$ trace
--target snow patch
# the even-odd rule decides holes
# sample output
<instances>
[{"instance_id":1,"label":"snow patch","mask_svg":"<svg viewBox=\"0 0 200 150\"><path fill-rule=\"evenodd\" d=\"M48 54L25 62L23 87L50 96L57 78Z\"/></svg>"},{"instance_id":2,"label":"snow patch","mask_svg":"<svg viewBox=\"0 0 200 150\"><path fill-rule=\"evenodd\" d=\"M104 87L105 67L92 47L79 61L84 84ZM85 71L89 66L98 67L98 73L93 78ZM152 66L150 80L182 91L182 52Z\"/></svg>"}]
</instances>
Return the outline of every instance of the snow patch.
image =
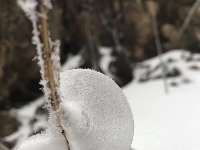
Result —
<instances>
[{"instance_id":1,"label":"snow patch","mask_svg":"<svg viewBox=\"0 0 200 150\"><path fill-rule=\"evenodd\" d=\"M200 110L200 91L199 93L200 85L200 71L196 70L192 70L188 67L192 64L200 67L200 60L199 62L200 54L192 54L189 52L181 50L174 50L162 55L165 62L169 59L174 60L168 63L168 67L174 66L180 69L182 73L180 76L172 78L168 78L168 83L174 81L178 82L178 87L170 87L170 91L168 95L164 93L162 80L149 80L149 82L145 82L143 83L137 82L140 77L144 72L141 72L141 68L139 67L135 69L135 76L136 80L126 86L123 90L127 97L133 113L134 115L135 129L134 138L132 146L135 150L185 150L191 149L192 150L198 150L200 147L200 132L199 128L200 124L200 116L199 118ZM143 62L142 61L141 65L149 65L150 68L155 66L159 64L159 60L157 57ZM192 81L189 83L183 83L182 81L185 77Z\"/></svg>"},{"instance_id":2,"label":"snow patch","mask_svg":"<svg viewBox=\"0 0 200 150\"><path fill-rule=\"evenodd\" d=\"M31 137L27 140L23 141L23 142L16 150L47 150L69 150L69 148L67 146L66 141L64 137L61 132L56 131L58 130L49 129L48 130L42 133Z\"/></svg>"}]
</instances>

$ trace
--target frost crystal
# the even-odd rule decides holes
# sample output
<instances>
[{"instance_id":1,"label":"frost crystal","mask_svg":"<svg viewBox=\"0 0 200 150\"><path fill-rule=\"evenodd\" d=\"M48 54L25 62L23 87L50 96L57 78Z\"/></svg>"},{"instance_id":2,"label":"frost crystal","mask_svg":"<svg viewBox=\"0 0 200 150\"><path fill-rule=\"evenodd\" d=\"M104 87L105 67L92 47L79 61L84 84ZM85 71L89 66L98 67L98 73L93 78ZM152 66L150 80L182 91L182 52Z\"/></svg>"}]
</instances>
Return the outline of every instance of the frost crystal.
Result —
<instances>
[{"instance_id":1,"label":"frost crystal","mask_svg":"<svg viewBox=\"0 0 200 150\"><path fill-rule=\"evenodd\" d=\"M44 63L42 50L43 48L43 44L41 42L39 37L40 33L38 29L38 23L37 25L39 15L36 9L38 4L36 0L18 0L17 2L18 4L23 10L30 21L31 21L33 29L32 34L33 32L32 43L37 46L36 47L38 56L37 59L38 59L38 63L41 69L40 70L41 75L44 80L44 78ZM50 91L46 85L47 81L43 80L39 83L42 84L44 88L43 90L46 91L45 94L46 99L48 99L50 92L48 91Z\"/></svg>"},{"instance_id":2,"label":"frost crystal","mask_svg":"<svg viewBox=\"0 0 200 150\"><path fill-rule=\"evenodd\" d=\"M44 95L45 93L45 98L47 103L47 107L50 109L48 110L52 109L48 106L50 106L49 101L51 91L48 86L47 86L49 82L44 71L46 70L45 59L42 57L45 57L43 51L44 47L40 39L40 30L39 32L40 26L38 22L39 22L39 18L43 18L48 19L46 15L47 14L41 14L37 11L38 3L40 1L34 0L18 0L17 2L18 4L23 10L30 21L31 21L33 28L32 34L33 32L32 42L35 46L36 44L37 51L37 55L38 63L40 67L40 71L42 78L42 79L40 82L40 83L43 87ZM54 77L54 79L55 83L59 83L60 64L59 49L60 44L59 41L54 42L49 38L49 45L52 52L51 55L51 59L53 63L53 67L54 73L53 71ZM50 9L52 9L51 1L49 0L45 0L41 1L45 7L49 10ZM59 85L56 85L56 89L57 89Z\"/></svg>"}]
</instances>

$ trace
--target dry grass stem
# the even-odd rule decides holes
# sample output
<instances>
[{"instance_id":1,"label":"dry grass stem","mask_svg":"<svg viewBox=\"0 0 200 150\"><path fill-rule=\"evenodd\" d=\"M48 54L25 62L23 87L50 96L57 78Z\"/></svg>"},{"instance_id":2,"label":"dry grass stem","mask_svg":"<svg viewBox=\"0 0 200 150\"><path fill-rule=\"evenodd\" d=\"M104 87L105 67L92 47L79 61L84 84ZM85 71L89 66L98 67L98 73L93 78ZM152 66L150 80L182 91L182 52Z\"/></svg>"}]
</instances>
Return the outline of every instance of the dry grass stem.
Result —
<instances>
[{"instance_id":1,"label":"dry grass stem","mask_svg":"<svg viewBox=\"0 0 200 150\"><path fill-rule=\"evenodd\" d=\"M188 15L185 19L183 24L180 30L179 31L179 38L177 39L180 39L184 33L188 26L191 21L192 18L196 10L200 4L200 0L196 0L192 7L191 8L188 14Z\"/></svg>"},{"instance_id":2,"label":"dry grass stem","mask_svg":"<svg viewBox=\"0 0 200 150\"><path fill-rule=\"evenodd\" d=\"M43 53L45 69L45 77L48 82L48 87L49 87L51 91L51 95L52 105L55 111L59 109L59 102L58 97L59 99L55 86L56 88L56 86L54 78L54 74L53 63L51 59L51 50L52 50L50 46L49 40L48 29L48 25L47 21L45 17L47 13L47 9L41 3L39 6L39 11L42 16L38 19L40 20L39 22L41 27L40 30L41 36L41 40L44 45L43 49Z\"/></svg>"},{"instance_id":3,"label":"dry grass stem","mask_svg":"<svg viewBox=\"0 0 200 150\"><path fill-rule=\"evenodd\" d=\"M156 13L152 13L152 19L153 27L153 31L155 39L156 47L158 54L159 59L162 69L162 75L164 87L165 93L169 93L169 90L167 84L167 79L166 77L167 73L165 64L162 57L162 52L163 54L160 40L158 28L157 21Z\"/></svg>"},{"instance_id":4,"label":"dry grass stem","mask_svg":"<svg viewBox=\"0 0 200 150\"><path fill-rule=\"evenodd\" d=\"M53 50L50 45L49 38L49 28L47 20L47 8L41 3L39 3L38 7L38 11L40 14L38 25L38 26L40 30L40 39L43 44L43 54L44 64L45 68L44 73L45 80L48 81L47 87L49 88L51 92L50 96L51 104L53 108L56 113L58 120L60 126L64 137L65 137L68 146L69 148L69 143L67 139L62 126L61 125L60 117L59 112L59 96L57 92L55 80L54 75L54 67L52 59L51 60L52 50Z\"/></svg>"}]
</instances>

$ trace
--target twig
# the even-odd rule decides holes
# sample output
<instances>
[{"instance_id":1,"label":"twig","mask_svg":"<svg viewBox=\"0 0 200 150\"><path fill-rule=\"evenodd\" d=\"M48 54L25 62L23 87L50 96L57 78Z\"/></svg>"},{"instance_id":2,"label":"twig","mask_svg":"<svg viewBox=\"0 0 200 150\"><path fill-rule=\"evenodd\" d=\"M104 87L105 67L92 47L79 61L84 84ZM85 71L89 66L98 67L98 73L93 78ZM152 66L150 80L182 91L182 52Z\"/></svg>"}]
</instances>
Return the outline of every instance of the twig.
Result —
<instances>
[{"instance_id":1,"label":"twig","mask_svg":"<svg viewBox=\"0 0 200 150\"><path fill-rule=\"evenodd\" d=\"M189 12L187 17L186 17L182 26L180 30L179 31L179 35L178 39L180 39L184 33L190 22L196 10L200 4L200 0L196 0Z\"/></svg>"},{"instance_id":2,"label":"twig","mask_svg":"<svg viewBox=\"0 0 200 150\"><path fill-rule=\"evenodd\" d=\"M69 144L69 141L68 141L65 133L63 128L61 124L59 112L59 94L56 92L59 91L55 88L57 87L55 82L54 71L54 67L53 62L51 58L53 47L51 48L49 40L49 36L48 31L49 33L49 28L46 16L47 16L47 8L40 2L39 1L38 10L38 11L40 14L38 25L39 27L40 25L40 39L43 44L43 51L44 69L44 77L47 82L47 86L50 90L50 96L49 98L51 102L51 105L56 113L56 115L58 119L59 124L61 128L62 132L63 135L66 140L67 144L70 150Z\"/></svg>"},{"instance_id":3,"label":"twig","mask_svg":"<svg viewBox=\"0 0 200 150\"><path fill-rule=\"evenodd\" d=\"M165 64L162 58L162 52L163 54L161 44L159 36L157 21L156 13L153 13L152 11L152 16L153 30L155 38L156 47L158 54L159 59L162 69L162 75L164 87L165 93L168 93L169 92L167 84L167 80L166 76L167 74Z\"/></svg>"}]
</instances>

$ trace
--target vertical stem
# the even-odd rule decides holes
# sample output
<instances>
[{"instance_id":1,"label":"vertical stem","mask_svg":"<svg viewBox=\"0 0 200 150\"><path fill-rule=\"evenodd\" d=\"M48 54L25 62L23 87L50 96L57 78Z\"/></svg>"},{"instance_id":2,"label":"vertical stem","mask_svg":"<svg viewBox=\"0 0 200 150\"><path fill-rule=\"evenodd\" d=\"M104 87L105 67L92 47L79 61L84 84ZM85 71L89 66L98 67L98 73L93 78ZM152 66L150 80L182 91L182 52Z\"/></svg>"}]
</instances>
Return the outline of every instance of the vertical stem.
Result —
<instances>
[{"instance_id":1,"label":"vertical stem","mask_svg":"<svg viewBox=\"0 0 200 150\"><path fill-rule=\"evenodd\" d=\"M160 40L159 35L157 21L156 13L152 13L152 14L153 30L155 38L156 47L158 54L159 59L162 69L162 75L164 87L165 93L169 93L168 87L167 84L167 79L166 77L167 73L165 64L162 58L162 49Z\"/></svg>"},{"instance_id":2,"label":"vertical stem","mask_svg":"<svg viewBox=\"0 0 200 150\"><path fill-rule=\"evenodd\" d=\"M41 41L44 45L43 49L44 55L43 54L44 60L44 64L46 68L45 69L45 78L49 81L48 83L48 87L49 87L51 91L51 95L50 99L52 100L52 106L54 110L58 110L59 108L59 104L58 97L59 99L57 92L55 88L56 87L54 78L54 74L53 63L51 59L51 50L49 40L48 29L48 25L47 21L45 17L46 17L47 11L45 7L41 3L39 6L39 12L40 12L42 16L38 18L41 26L40 30L41 36Z\"/></svg>"},{"instance_id":3,"label":"vertical stem","mask_svg":"<svg viewBox=\"0 0 200 150\"><path fill-rule=\"evenodd\" d=\"M69 141L67 139L66 134L61 124L59 112L59 96L56 89L56 86L54 74L54 69L53 62L51 58L52 53L52 49L50 45L49 38L49 28L47 20L47 9L40 1L38 7L38 12L40 13L38 25L40 32L40 39L43 44L43 50L44 68L44 78L48 81L47 86L50 90L51 91L49 99L50 99L51 103L51 105L56 113L57 118L62 131L62 133L66 141L66 143L70 149L69 145Z\"/></svg>"},{"instance_id":4,"label":"vertical stem","mask_svg":"<svg viewBox=\"0 0 200 150\"><path fill-rule=\"evenodd\" d=\"M196 10L200 4L200 0L196 0L192 7L191 8L188 14L188 15L184 21L184 22L179 32L179 34L178 41L180 39L188 26Z\"/></svg>"}]
</instances>

